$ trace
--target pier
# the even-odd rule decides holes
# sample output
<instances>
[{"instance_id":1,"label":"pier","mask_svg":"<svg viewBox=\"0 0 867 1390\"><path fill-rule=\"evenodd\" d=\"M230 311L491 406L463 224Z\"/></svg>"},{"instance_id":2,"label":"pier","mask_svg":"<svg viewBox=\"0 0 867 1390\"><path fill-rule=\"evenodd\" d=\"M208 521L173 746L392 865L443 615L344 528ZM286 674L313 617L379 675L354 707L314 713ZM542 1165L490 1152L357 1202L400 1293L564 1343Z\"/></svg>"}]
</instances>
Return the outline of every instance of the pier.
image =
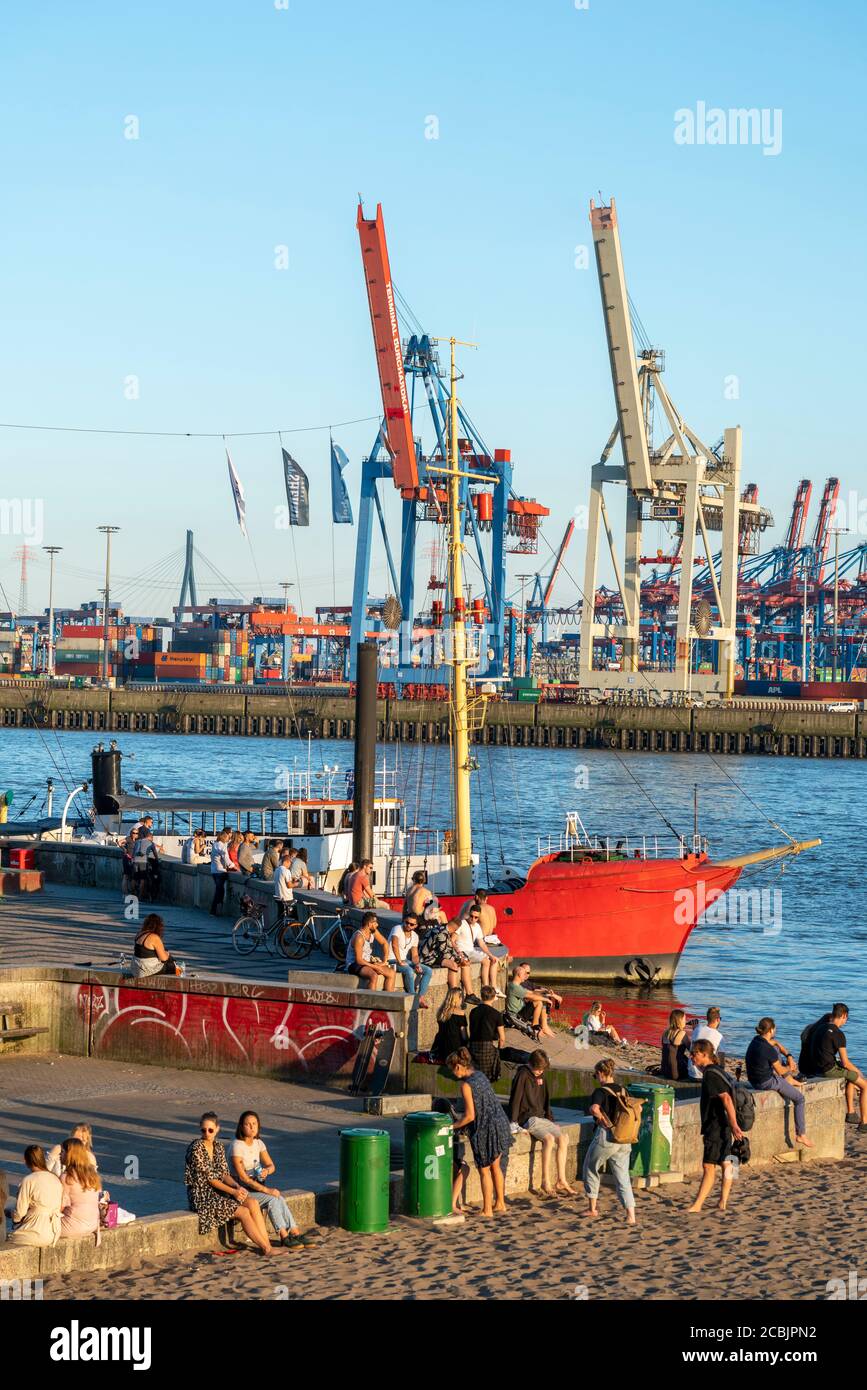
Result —
<instances>
[{"instance_id":1,"label":"pier","mask_svg":"<svg viewBox=\"0 0 867 1390\"><path fill-rule=\"evenodd\" d=\"M470 734L474 743L517 747L587 749L861 759L867 757L867 710L835 711L820 703L743 699L719 705L692 708L648 705L536 703L491 699L483 726ZM0 686L0 727L78 730L115 734L119 732L353 739L355 732L353 699L303 688L283 694L169 689L51 689L36 681ZM377 701L377 738L383 742L448 744L448 705L444 702L388 698Z\"/></svg>"}]
</instances>

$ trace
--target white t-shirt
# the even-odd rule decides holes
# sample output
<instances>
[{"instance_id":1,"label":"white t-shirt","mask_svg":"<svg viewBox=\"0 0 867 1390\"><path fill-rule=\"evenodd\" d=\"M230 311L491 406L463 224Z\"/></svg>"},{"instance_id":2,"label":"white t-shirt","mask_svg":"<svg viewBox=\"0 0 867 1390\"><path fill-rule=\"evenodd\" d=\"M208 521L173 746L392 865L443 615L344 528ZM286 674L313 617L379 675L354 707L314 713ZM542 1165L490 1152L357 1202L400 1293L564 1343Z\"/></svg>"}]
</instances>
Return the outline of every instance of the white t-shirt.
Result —
<instances>
[{"instance_id":1,"label":"white t-shirt","mask_svg":"<svg viewBox=\"0 0 867 1390\"><path fill-rule=\"evenodd\" d=\"M212 874L227 873L231 871L231 861L228 854L228 850L225 842L216 839L211 846L211 861L210 870Z\"/></svg>"},{"instance_id":2,"label":"white t-shirt","mask_svg":"<svg viewBox=\"0 0 867 1390\"><path fill-rule=\"evenodd\" d=\"M273 880L274 888L274 898L283 902L290 902L294 900L294 894L292 886L291 866L282 863L275 872Z\"/></svg>"},{"instance_id":3,"label":"white t-shirt","mask_svg":"<svg viewBox=\"0 0 867 1390\"><path fill-rule=\"evenodd\" d=\"M267 1148L261 1139L257 1138L251 1141L236 1139L232 1143L231 1154L232 1159L237 1157L241 1159L243 1167L248 1176L258 1177L257 1169L261 1167L262 1160L261 1155Z\"/></svg>"},{"instance_id":4,"label":"white t-shirt","mask_svg":"<svg viewBox=\"0 0 867 1390\"><path fill-rule=\"evenodd\" d=\"M588 1014L586 1020L586 1026L593 1032L603 1032L604 1028L601 1017L599 1013Z\"/></svg>"},{"instance_id":5,"label":"white t-shirt","mask_svg":"<svg viewBox=\"0 0 867 1390\"><path fill-rule=\"evenodd\" d=\"M701 1022L695 1027L692 1033L692 1044L702 1039L709 1041L717 1054L721 1049L721 1045L723 1041L723 1036L719 1030L705 1022ZM701 1080L702 1074L690 1059L688 1067L689 1075L696 1080Z\"/></svg>"},{"instance_id":6,"label":"white t-shirt","mask_svg":"<svg viewBox=\"0 0 867 1390\"><path fill-rule=\"evenodd\" d=\"M401 925L397 925L391 931L388 938L389 945L388 958L390 962L395 962L396 958L392 942L396 942L402 961L411 963L411 952L418 947L419 941L418 935L413 929L407 933Z\"/></svg>"},{"instance_id":7,"label":"white t-shirt","mask_svg":"<svg viewBox=\"0 0 867 1390\"><path fill-rule=\"evenodd\" d=\"M458 950L469 956L473 951L481 949L481 945L484 944L484 934L480 923L472 923L466 918L460 925L454 935L454 943Z\"/></svg>"}]
</instances>

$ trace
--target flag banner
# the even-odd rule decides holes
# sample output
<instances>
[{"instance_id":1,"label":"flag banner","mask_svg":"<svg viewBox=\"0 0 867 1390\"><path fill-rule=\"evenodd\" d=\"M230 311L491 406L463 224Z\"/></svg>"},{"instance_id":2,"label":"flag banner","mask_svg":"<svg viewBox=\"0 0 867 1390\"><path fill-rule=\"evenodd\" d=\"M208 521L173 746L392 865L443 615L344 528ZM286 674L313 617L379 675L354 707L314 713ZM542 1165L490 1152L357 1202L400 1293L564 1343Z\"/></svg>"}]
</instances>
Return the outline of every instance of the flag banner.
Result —
<instances>
[{"instance_id":1,"label":"flag banner","mask_svg":"<svg viewBox=\"0 0 867 1390\"><path fill-rule=\"evenodd\" d=\"M342 448L332 442L331 447L331 478L332 500L332 519L335 524L353 524L353 517L350 499L343 476L343 472L349 461L347 456Z\"/></svg>"},{"instance_id":2,"label":"flag banner","mask_svg":"<svg viewBox=\"0 0 867 1390\"><path fill-rule=\"evenodd\" d=\"M232 490L238 523L243 536L247 539L246 520L246 505L244 491L231 459L228 449L226 447L226 452L230 483Z\"/></svg>"},{"instance_id":3,"label":"flag banner","mask_svg":"<svg viewBox=\"0 0 867 1390\"><path fill-rule=\"evenodd\" d=\"M289 526L309 526L309 482L307 476L298 464L284 448L282 452L283 458L289 518Z\"/></svg>"}]
</instances>

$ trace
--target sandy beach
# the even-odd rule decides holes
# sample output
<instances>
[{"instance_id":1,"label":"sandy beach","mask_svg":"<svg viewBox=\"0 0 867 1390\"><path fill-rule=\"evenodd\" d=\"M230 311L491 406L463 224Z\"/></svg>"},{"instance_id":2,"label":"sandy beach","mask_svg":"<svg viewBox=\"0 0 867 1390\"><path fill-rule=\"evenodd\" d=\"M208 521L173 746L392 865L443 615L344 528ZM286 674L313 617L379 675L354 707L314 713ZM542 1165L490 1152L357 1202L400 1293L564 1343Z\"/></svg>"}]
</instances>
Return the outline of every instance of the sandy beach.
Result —
<instances>
[{"instance_id":1,"label":"sandy beach","mask_svg":"<svg viewBox=\"0 0 867 1390\"><path fill-rule=\"evenodd\" d=\"M867 1142L848 1133L846 1160L840 1163L790 1164L742 1174L734 1186L730 1209L724 1216L710 1203L699 1217L686 1214L698 1180L637 1193L638 1227L627 1229L611 1189L603 1188L599 1221L585 1219L583 1198L546 1199L531 1195L511 1202L508 1214L487 1220L474 1213L460 1226L437 1229L397 1217L387 1233L363 1237L326 1227L320 1244L301 1253L276 1252L269 1261L247 1249L236 1255L197 1254L142 1264L131 1270L47 1279L44 1298L84 1300L444 1299L731 1300L826 1300L831 1279L846 1280L858 1264L867 1210Z\"/></svg>"}]
</instances>

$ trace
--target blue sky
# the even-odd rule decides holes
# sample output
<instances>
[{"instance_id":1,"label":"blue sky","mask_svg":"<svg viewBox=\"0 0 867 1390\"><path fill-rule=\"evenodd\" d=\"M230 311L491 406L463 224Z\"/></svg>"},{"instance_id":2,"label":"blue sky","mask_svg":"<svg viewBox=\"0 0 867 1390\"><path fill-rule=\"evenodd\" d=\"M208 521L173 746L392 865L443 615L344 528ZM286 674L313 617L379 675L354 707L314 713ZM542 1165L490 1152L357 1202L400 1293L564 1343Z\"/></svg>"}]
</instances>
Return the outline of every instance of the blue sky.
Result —
<instances>
[{"instance_id":1,"label":"blue sky","mask_svg":"<svg viewBox=\"0 0 867 1390\"><path fill-rule=\"evenodd\" d=\"M377 414L378 392L355 225L356 194L384 207L395 281L429 331L474 339L462 396L490 445L512 447L516 489L551 506L546 538L555 547L615 418L595 271L575 269L574 247L589 243L589 197L616 195L629 288L652 341L666 349L668 388L689 422L712 444L730 423L744 426L744 467L783 530L797 479L839 473L845 489L865 486L860 436L849 419L863 392L856 325L863 317L865 17L853 3L594 0L582 11L570 0L407 4L254 0L74 6L53 1L5 12L0 50L0 266L3 331L0 340L0 421L124 430L231 432L298 428ZM297 557L272 515L283 500L277 437L232 440L233 459L246 490L255 564L235 522L221 441L0 430L3 497L44 497L44 541L60 545L56 600L69 604L95 595L102 558L98 523L120 524L113 564L132 612L171 605L181 574L173 560L137 587L131 580L180 548L189 525L203 554L248 594L299 578L304 606L350 598L355 531L330 527L327 432L287 436L286 443L312 478L312 526L296 535ZM755 146L679 146L673 139L675 110L710 106L782 109L783 145L775 158ZM346 479L356 506L360 461L376 432L371 423L335 431L352 462ZM20 537L0 535L0 578L15 603ZM47 603L47 568L30 569L31 608ZM579 535L566 564L581 582L584 537ZM200 569L202 596L227 589ZM274 269L274 246L287 245L289 269ZM371 589L385 592L384 564L377 558ZM139 139L123 138L127 116L138 117ZM723 397L728 376L739 378L739 400ZM124 382L138 377L139 399L125 399ZM438 117L439 139L425 139L427 117ZM567 575L557 598L577 597Z\"/></svg>"}]
</instances>

